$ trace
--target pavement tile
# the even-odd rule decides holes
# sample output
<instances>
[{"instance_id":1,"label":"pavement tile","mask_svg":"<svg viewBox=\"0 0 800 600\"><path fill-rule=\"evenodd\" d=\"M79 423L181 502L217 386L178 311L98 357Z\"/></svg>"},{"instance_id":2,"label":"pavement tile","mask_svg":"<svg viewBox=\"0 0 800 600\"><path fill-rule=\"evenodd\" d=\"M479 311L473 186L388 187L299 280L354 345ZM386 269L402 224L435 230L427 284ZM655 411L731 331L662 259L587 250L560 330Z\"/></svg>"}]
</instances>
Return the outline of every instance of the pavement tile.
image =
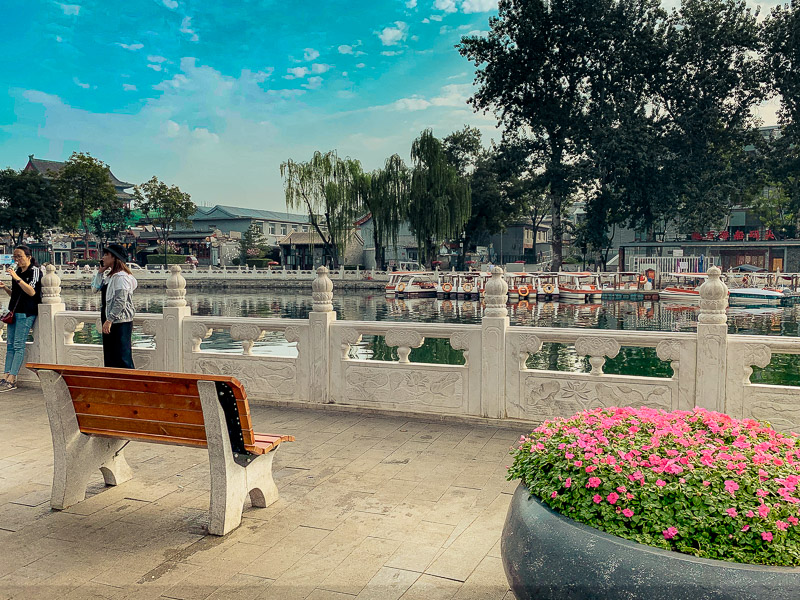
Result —
<instances>
[{"instance_id":1,"label":"pavement tile","mask_svg":"<svg viewBox=\"0 0 800 600\"><path fill-rule=\"evenodd\" d=\"M510 589L504 573L501 559L487 556L476 568L454 596L454 600L503 600Z\"/></svg>"},{"instance_id":2,"label":"pavement tile","mask_svg":"<svg viewBox=\"0 0 800 600\"><path fill-rule=\"evenodd\" d=\"M390 558L399 545L400 541L375 538L367 538L341 562L334 572L324 579L319 587L329 590L353 594L358 594Z\"/></svg>"},{"instance_id":3,"label":"pavement tile","mask_svg":"<svg viewBox=\"0 0 800 600\"><path fill-rule=\"evenodd\" d=\"M423 574L416 580L402 596L400 600L451 600L463 584L461 582Z\"/></svg>"},{"instance_id":4,"label":"pavement tile","mask_svg":"<svg viewBox=\"0 0 800 600\"><path fill-rule=\"evenodd\" d=\"M387 567L383 567L378 572L367 584L357 596L358 600L398 600L420 576L420 573Z\"/></svg>"}]
</instances>

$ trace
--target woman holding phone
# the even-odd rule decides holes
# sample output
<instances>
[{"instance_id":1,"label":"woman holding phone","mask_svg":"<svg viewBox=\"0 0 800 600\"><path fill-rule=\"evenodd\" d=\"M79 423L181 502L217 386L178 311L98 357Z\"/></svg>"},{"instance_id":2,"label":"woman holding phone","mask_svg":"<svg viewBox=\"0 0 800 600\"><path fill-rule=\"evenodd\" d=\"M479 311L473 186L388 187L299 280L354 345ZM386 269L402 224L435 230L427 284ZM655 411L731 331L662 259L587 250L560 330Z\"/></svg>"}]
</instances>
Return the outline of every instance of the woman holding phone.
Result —
<instances>
[{"instance_id":1,"label":"woman holding phone","mask_svg":"<svg viewBox=\"0 0 800 600\"><path fill-rule=\"evenodd\" d=\"M23 363L28 336L38 314L38 306L42 301L41 288L42 271L32 256L31 249L25 245L18 245L13 252L13 258L18 268L6 267L6 273L12 277L11 287L0 281L0 288L10 296L8 309L13 313L12 322L8 324L7 341L7 349L3 376L0 380L0 393L15 390L18 373Z\"/></svg>"},{"instance_id":2,"label":"woman holding phone","mask_svg":"<svg viewBox=\"0 0 800 600\"><path fill-rule=\"evenodd\" d=\"M127 264L127 254L124 248L117 244L111 244L103 250L101 262L91 284L94 291L101 293L101 312L104 366L109 367L135 369L132 358L132 328L135 311L131 295L138 285Z\"/></svg>"}]
</instances>

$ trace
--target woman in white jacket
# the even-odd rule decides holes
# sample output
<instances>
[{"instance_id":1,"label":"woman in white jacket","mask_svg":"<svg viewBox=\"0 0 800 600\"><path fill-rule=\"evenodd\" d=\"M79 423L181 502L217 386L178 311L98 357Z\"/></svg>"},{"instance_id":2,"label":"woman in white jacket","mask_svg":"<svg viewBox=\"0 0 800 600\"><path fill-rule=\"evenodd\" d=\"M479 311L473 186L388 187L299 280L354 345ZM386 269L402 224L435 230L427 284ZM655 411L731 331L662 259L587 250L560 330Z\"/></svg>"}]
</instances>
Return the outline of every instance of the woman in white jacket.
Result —
<instances>
[{"instance_id":1,"label":"woman in white jacket","mask_svg":"<svg viewBox=\"0 0 800 600\"><path fill-rule=\"evenodd\" d=\"M101 262L91 284L94 291L102 293L101 312L104 364L107 367L125 368L134 369L131 340L133 320L135 312L131 295L137 286L137 281L126 264L126 251L121 245L111 244L103 250Z\"/></svg>"}]
</instances>

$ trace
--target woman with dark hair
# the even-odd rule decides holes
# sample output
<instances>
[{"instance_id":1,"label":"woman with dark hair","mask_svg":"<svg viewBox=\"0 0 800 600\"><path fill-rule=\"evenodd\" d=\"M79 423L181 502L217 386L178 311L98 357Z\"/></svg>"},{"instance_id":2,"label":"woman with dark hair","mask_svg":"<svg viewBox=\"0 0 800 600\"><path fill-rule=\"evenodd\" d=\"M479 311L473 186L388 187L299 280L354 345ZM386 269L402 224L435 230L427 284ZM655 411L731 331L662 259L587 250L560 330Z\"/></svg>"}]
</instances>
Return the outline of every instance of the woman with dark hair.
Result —
<instances>
[{"instance_id":1,"label":"woman with dark hair","mask_svg":"<svg viewBox=\"0 0 800 600\"><path fill-rule=\"evenodd\" d=\"M8 324L7 341L7 350L5 360L4 374L0 382L0 393L17 389L16 380L23 362L28 336L38 314L38 306L42 301L41 288L42 271L32 256L31 249L25 245L18 245L12 253L17 266L16 270L8 266L6 272L13 279L10 287L0 281L0 286L10 297L8 310L13 313L13 321Z\"/></svg>"},{"instance_id":2,"label":"woman with dark hair","mask_svg":"<svg viewBox=\"0 0 800 600\"><path fill-rule=\"evenodd\" d=\"M135 369L132 358L132 328L135 311L131 295L138 285L127 264L127 255L125 249L117 244L111 244L104 249L100 265L91 283L93 290L101 293L101 313L104 365L110 367Z\"/></svg>"}]
</instances>

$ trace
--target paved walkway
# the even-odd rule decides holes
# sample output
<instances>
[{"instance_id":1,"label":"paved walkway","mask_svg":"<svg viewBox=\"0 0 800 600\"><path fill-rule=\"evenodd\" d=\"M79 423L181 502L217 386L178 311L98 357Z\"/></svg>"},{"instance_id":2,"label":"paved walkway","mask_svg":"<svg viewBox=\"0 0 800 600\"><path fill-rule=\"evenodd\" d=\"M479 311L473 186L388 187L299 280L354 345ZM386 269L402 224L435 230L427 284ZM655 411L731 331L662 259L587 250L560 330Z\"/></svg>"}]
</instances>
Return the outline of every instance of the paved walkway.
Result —
<instances>
[{"instance_id":1,"label":"paved walkway","mask_svg":"<svg viewBox=\"0 0 800 600\"><path fill-rule=\"evenodd\" d=\"M499 538L514 484L505 480L508 450L522 432L499 428L297 409L253 407L256 430L295 434L297 442L282 445L275 459L275 476L282 498L268 509L246 508L242 526L224 538L206 535L209 477L206 451L131 442L125 451L135 478L121 486L105 488L100 475L91 483L87 500L60 513L49 509L52 462L51 439L42 397L36 388L0 395L0 598L76 599L80 598L269 599L349 600L353 598L386 600L511 599L500 560Z\"/></svg>"}]
</instances>

